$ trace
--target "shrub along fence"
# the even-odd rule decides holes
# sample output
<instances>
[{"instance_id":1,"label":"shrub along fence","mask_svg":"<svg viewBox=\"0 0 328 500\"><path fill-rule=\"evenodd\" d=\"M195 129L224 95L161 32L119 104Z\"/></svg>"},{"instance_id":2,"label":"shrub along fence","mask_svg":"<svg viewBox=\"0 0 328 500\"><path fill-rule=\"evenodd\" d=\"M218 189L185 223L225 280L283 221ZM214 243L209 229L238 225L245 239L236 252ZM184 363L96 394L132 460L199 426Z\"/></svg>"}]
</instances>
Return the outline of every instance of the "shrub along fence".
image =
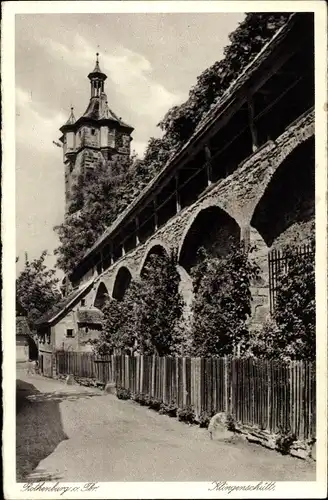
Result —
<instances>
[{"instance_id":1,"label":"shrub along fence","mask_svg":"<svg viewBox=\"0 0 328 500\"><path fill-rule=\"evenodd\" d=\"M288 259L285 252L280 249L274 249L269 252L268 258L269 270L269 284L270 306L270 310L272 314L275 310L277 295L277 281L279 276L281 272L286 274L288 271ZM300 260L306 257L311 256L314 260L315 252L314 248L312 244L306 244L296 247L294 247L293 250L294 257Z\"/></svg>"},{"instance_id":2,"label":"shrub along fence","mask_svg":"<svg viewBox=\"0 0 328 500\"><path fill-rule=\"evenodd\" d=\"M57 371L59 375L71 374L77 377L92 378L103 384L114 381L117 387L129 391L134 395L143 395L168 405L173 402L180 409L193 407L197 420L203 414L212 415L218 412L226 412L232 415L235 421L243 425L253 426L277 434L294 434L298 440L310 440L316 436L316 405L315 366L313 362L297 361L286 364L276 361L236 358L183 358L144 356L111 356L96 358L92 354L65 352L57 352Z\"/></svg>"}]
</instances>

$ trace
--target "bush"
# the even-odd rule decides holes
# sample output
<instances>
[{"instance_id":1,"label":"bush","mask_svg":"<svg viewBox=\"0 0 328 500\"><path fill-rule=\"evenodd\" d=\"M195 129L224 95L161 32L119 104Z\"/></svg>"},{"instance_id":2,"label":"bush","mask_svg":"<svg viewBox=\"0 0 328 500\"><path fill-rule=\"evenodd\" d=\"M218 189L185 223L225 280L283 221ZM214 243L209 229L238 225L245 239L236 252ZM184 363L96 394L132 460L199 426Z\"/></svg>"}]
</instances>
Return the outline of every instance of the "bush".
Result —
<instances>
[{"instance_id":1,"label":"bush","mask_svg":"<svg viewBox=\"0 0 328 500\"><path fill-rule=\"evenodd\" d=\"M290 431L286 432L288 433L280 433L276 439L276 448L278 451L284 455L287 455L290 451L290 449L292 445L296 440L297 439L295 434Z\"/></svg>"},{"instance_id":2,"label":"bush","mask_svg":"<svg viewBox=\"0 0 328 500\"><path fill-rule=\"evenodd\" d=\"M171 402L167 404L163 402L161 404L159 412L161 414L163 414L167 415L171 417L176 417L177 415L177 406L175 402L176 401L171 401Z\"/></svg>"},{"instance_id":3,"label":"bush","mask_svg":"<svg viewBox=\"0 0 328 500\"><path fill-rule=\"evenodd\" d=\"M243 247L234 247L232 244L230 252L227 256L218 258L209 256L205 250L201 249L199 255L201 261L192 270L193 285L194 289L192 332L192 345L193 355L205 357L232 355L240 342L248 336L248 330L246 321L251 314L251 295L250 288L251 282L257 279L259 274L259 268L255 263L249 261L248 256Z\"/></svg>"},{"instance_id":4,"label":"bush","mask_svg":"<svg viewBox=\"0 0 328 500\"><path fill-rule=\"evenodd\" d=\"M176 353L181 343L181 335L178 328L182 315L183 301L179 288L180 277L176 267L176 256L173 252L170 256L153 254L147 259L140 279L131 281L122 300L110 299L104 308L104 315L103 330L99 339L94 342L94 350L99 354L107 354L117 350L141 353L145 355L153 355L168 356Z\"/></svg>"},{"instance_id":5,"label":"bush","mask_svg":"<svg viewBox=\"0 0 328 500\"><path fill-rule=\"evenodd\" d=\"M150 403L150 399L149 395L144 395L146 394L138 393L140 394L135 394L133 399L142 406L148 406Z\"/></svg>"},{"instance_id":6,"label":"bush","mask_svg":"<svg viewBox=\"0 0 328 500\"><path fill-rule=\"evenodd\" d=\"M315 332L316 328L315 319L315 275L314 240L312 244L314 254L300 255L292 248L286 248L284 252L287 266L287 272L281 272L278 277L276 306L274 313L274 318L280 331L280 335L276 341L281 349L286 352L291 359L301 359L314 360L316 353L316 339Z\"/></svg>"},{"instance_id":7,"label":"bush","mask_svg":"<svg viewBox=\"0 0 328 500\"><path fill-rule=\"evenodd\" d=\"M202 411L200 414L198 421L200 428L208 428L211 418L215 415L215 411L213 410L210 412Z\"/></svg>"},{"instance_id":8,"label":"bush","mask_svg":"<svg viewBox=\"0 0 328 500\"><path fill-rule=\"evenodd\" d=\"M188 405L188 406L182 409L178 409L177 414L179 422L180 421L191 424L195 422L195 413L193 407L190 405Z\"/></svg>"},{"instance_id":9,"label":"bush","mask_svg":"<svg viewBox=\"0 0 328 500\"><path fill-rule=\"evenodd\" d=\"M299 255L294 248L285 248L286 268L280 272L277 278L275 311L272 318L268 319L259 330L250 334L246 347L246 352L254 357L270 359L278 359L284 362L304 359L314 362L316 353L316 337L315 332L316 328L315 313L315 275L314 242L313 243L313 254Z\"/></svg>"},{"instance_id":10,"label":"bush","mask_svg":"<svg viewBox=\"0 0 328 500\"><path fill-rule=\"evenodd\" d=\"M230 432L235 432L236 430L236 423L234 417L230 414L228 413L226 417L227 419L227 430L232 431Z\"/></svg>"},{"instance_id":11,"label":"bush","mask_svg":"<svg viewBox=\"0 0 328 500\"><path fill-rule=\"evenodd\" d=\"M118 387L116 390L116 395L118 399L126 400L131 399L131 393L129 389L122 388Z\"/></svg>"},{"instance_id":12,"label":"bush","mask_svg":"<svg viewBox=\"0 0 328 500\"><path fill-rule=\"evenodd\" d=\"M151 397L149 401L149 408L154 410L156 411L160 411L161 405L162 405L162 401Z\"/></svg>"}]
</instances>

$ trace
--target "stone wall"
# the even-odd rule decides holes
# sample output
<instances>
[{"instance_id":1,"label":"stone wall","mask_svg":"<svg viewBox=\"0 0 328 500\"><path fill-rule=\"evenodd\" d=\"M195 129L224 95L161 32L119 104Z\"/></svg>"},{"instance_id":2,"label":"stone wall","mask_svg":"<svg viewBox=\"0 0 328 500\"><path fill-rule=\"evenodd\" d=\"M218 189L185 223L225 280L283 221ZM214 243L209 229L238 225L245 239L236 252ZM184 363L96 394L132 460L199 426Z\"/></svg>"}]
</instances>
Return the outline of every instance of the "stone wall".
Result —
<instances>
[{"instance_id":1,"label":"stone wall","mask_svg":"<svg viewBox=\"0 0 328 500\"><path fill-rule=\"evenodd\" d=\"M133 250L124 255L108 269L99 275L90 294L90 301L94 300L100 281L105 284L111 297L120 267L125 267L131 274L132 278L139 275L148 254L153 246L160 245L169 253L172 248L177 249L180 258L185 239L199 213L210 207L218 207L230 217L239 226L241 237L249 240L250 244L255 244L257 249L253 257L258 259L262 270L261 281L254 286L253 293L257 300L253 309L258 311L262 320L267 310L265 304L268 298L268 277L267 256L268 248L262 236L251 224L254 212L266 191L271 179L275 173L293 151L314 135L314 112L309 112L291 125L275 142L271 141L266 144L240 165L238 169L226 178L209 187L195 203L185 208L156 231L144 244L140 244ZM96 267L88 271L88 277L97 275ZM293 230L287 229L286 236L290 230L294 234ZM305 228L308 235L309 226ZM279 198L275 202L279 204Z\"/></svg>"}]
</instances>

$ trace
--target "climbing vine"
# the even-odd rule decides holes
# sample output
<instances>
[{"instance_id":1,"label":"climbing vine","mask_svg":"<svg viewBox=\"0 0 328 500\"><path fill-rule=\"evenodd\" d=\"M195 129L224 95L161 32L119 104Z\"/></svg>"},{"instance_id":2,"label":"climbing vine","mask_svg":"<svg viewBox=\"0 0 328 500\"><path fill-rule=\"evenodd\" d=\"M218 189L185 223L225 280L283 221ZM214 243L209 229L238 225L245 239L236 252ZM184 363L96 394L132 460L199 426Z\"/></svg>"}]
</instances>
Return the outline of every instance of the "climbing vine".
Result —
<instances>
[{"instance_id":1,"label":"climbing vine","mask_svg":"<svg viewBox=\"0 0 328 500\"><path fill-rule=\"evenodd\" d=\"M265 323L259 332L255 332L251 335L248 350L253 356L287 361L300 359L315 360L316 352L316 325L315 302L315 276L314 241L312 241L313 252L303 255L291 247L286 247L284 251L286 266L278 273L276 289L276 302L273 317Z\"/></svg>"},{"instance_id":2,"label":"climbing vine","mask_svg":"<svg viewBox=\"0 0 328 500\"><path fill-rule=\"evenodd\" d=\"M193 315L192 332L192 353L196 356L222 356L235 353L238 344L248 337L247 319L251 316L251 282L256 280L259 275L259 266L248 259L248 255L242 247L231 247L229 254L224 257L212 257L202 248L199 253L200 262L193 268L192 273L194 293L194 298L192 306Z\"/></svg>"}]
</instances>

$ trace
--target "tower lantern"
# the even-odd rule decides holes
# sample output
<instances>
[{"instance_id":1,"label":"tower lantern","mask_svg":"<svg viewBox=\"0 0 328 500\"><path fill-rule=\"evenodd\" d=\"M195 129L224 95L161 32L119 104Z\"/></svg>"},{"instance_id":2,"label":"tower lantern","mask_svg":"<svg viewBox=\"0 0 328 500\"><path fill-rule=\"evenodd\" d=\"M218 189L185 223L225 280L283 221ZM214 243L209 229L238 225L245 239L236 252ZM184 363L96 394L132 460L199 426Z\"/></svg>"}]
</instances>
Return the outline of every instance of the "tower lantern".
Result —
<instances>
[{"instance_id":1,"label":"tower lantern","mask_svg":"<svg viewBox=\"0 0 328 500\"><path fill-rule=\"evenodd\" d=\"M96 64L94 69L88 76L89 79L91 83L91 98L94 97L99 97L104 91L104 83L107 78L107 75L102 72L99 65L99 54L97 51L96 58Z\"/></svg>"}]
</instances>

